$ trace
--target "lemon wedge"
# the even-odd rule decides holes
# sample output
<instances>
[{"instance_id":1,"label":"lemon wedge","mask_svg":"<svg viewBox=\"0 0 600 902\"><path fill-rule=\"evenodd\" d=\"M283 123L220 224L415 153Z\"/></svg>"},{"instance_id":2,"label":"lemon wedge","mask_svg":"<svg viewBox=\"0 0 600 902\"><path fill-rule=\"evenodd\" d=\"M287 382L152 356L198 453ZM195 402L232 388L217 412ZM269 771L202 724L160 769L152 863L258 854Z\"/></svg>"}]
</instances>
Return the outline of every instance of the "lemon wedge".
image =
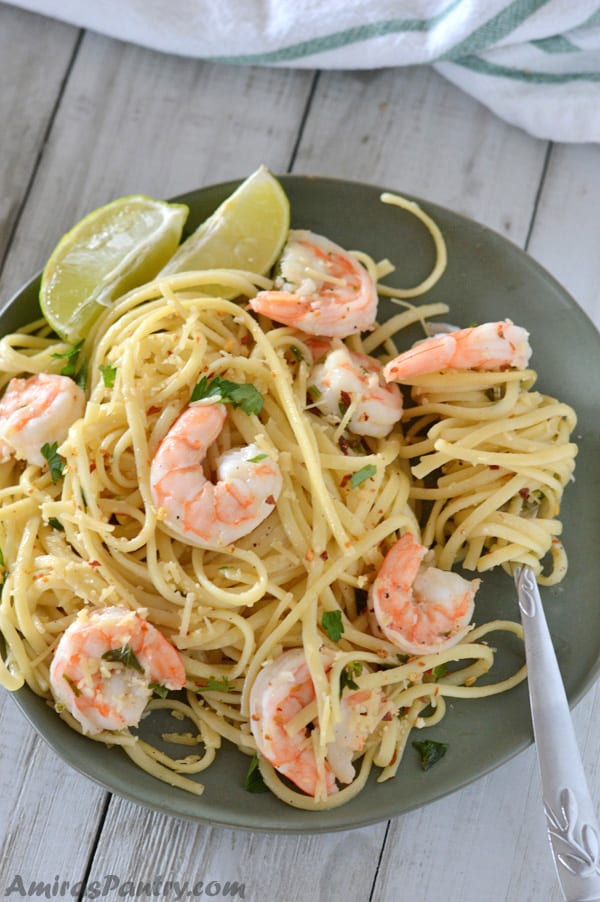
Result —
<instances>
[{"instance_id":1,"label":"lemon wedge","mask_svg":"<svg viewBox=\"0 0 600 902\"><path fill-rule=\"evenodd\" d=\"M186 271L217 268L245 270L260 274L268 273L279 256L288 234L290 219L289 201L280 183L265 166L261 166L244 181L239 186L183 243L163 269L160 275ZM211 285L209 293L213 294L219 292L229 297L232 293Z\"/></svg>"},{"instance_id":2,"label":"lemon wedge","mask_svg":"<svg viewBox=\"0 0 600 902\"><path fill-rule=\"evenodd\" d=\"M184 204L170 204L141 194L117 199L91 212L63 237L54 250L43 272L40 290L40 307L46 320L62 339L74 344L87 336L94 322L104 308L131 289L153 279L174 253L180 242L183 227L189 211Z\"/></svg>"}]
</instances>

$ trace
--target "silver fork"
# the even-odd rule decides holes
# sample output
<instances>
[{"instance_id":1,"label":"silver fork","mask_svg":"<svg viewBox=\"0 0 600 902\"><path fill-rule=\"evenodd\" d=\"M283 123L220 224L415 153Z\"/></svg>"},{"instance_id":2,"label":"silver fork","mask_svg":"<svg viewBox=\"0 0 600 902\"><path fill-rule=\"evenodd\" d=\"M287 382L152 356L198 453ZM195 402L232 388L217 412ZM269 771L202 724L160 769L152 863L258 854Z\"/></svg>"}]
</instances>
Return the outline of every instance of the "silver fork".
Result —
<instances>
[{"instance_id":1,"label":"silver fork","mask_svg":"<svg viewBox=\"0 0 600 902\"><path fill-rule=\"evenodd\" d=\"M514 575L524 634L532 721L541 777L543 802L549 839L558 879L565 899L569 902L589 902L600 899L600 832L576 740L563 682L552 643L535 575L529 566L515 569Z\"/></svg>"},{"instance_id":2,"label":"silver fork","mask_svg":"<svg viewBox=\"0 0 600 902\"><path fill-rule=\"evenodd\" d=\"M532 722L541 777L543 803L550 846L560 886L566 902L598 902L600 898L600 831L577 744L565 690L548 627L535 574L529 566L513 568L523 628ZM460 327L447 323L428 324L427 335L456 331ZM538 515L536 506L524 515L533 519Z\"/></svg>"}]
</instances>

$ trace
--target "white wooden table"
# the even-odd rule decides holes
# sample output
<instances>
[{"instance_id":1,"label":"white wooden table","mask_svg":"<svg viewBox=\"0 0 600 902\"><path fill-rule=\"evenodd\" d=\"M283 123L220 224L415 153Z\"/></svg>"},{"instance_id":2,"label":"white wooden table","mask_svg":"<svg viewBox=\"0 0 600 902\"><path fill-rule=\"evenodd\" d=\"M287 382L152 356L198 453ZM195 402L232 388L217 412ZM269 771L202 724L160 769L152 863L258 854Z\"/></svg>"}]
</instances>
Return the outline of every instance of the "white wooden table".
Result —
<instances>
[{"instance_id":1,"label":"white wooden table","mask_svg":"<svg viewBox=\"0 0 600 902\"><path fill-rule=\"evenodd\" d=\"M237 68L163 56L0 5L0 297L5 299L42 265L60 236L86 212L115 197L139 191L164 198L212 182L245 176L263 161L275 172L312 173L366 181L419 195L482 221L528 250L568 288L598 325L600 321L600 147L555 145L534 139L505 124L428 69L338 73ZM312 836L254 834L192 824L157 814L110 795L63 764L33 732L6 693L0 693L0 896L19 899L32 882L47 883L53 896L82 897L84 884L107 900L132 896L142 882L140 898L176 898L186 880L205 896L224 897L229 881L229 897L261 902L348 899L360 902L555 902L560 899L547 846L535 756L532 748L466 789L416 812L358 831ZM574 711L577 733L594 797L600 806L600 688L594 688Z\"/></svg>"}]
</instances>

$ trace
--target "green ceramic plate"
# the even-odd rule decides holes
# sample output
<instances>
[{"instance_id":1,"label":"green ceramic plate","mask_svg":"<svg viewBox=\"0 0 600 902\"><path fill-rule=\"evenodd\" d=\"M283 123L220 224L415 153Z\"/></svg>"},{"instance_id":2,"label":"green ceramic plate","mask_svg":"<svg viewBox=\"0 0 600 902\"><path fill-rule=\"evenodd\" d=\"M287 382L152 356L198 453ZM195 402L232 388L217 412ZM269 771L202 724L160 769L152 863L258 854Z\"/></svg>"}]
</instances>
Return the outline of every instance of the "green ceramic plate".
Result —
<instances>
[{"instance_id":1,"label":"green ceramic plate","mask_svg":"<svg viewBox=\"0 0 600 902\"><path fill-rule=\"evenodd\" d=\"M534 351L532 363L539 373L539 388L575 406L579 419L576 436L580 447L575 482L568 487L563 510L564 536L570 560L570 570L561 587L543 591L545 607L569 698L574 703L597 677L600 657L600 607L597 588L600 581L600 519L598 515L600 467L597 400L600 388L600 336L582 311L555 280L521 250L483 226L433 204L422 203L443 230L450 258L446 274L426 299L447 301L452 309L448 320L463 325L508 317L529 330ZM316 814L286 807L270 794L251 795L242 788L249 758L227 747L204 775L205 793L199 798L169 787L138 770L118 748L109 750L70 731L45 703L24 688L14 697L35 728L71 766L107 788L134 801L172 815L231 827L278 831L317 832L361 826L413 809L464 786L510 758L532 742L526 685L509 693L481 701L455 701L441 724L427 732L431 738L449 742L448 754L430 771L421 771L414 751L410 747L395 780L378 785L373 778L360 796L343 808ZM285 177L281 180L290 197L293 228L310 228L349 248L362 248L378 258L389 257L398 268L391 280L404 287L418 283L431 269L434 253L429 235L413 216L380 203L380 188L320 178ZM476 621L518 617L512 580L501 572L486 576L478 597ZM237 185L230 183L202 189L177 199L191 206L189 230L196 228ZM12 300L0 317L2 332L9 331L38 316L36 279ZM499 674L508 674L522 661L522 650L516 640L499 636ZM160 733L162 728L157 721L148 720L144 729ZM382 304L383 317L391 310Z\"/></svg>"}]
</instances>

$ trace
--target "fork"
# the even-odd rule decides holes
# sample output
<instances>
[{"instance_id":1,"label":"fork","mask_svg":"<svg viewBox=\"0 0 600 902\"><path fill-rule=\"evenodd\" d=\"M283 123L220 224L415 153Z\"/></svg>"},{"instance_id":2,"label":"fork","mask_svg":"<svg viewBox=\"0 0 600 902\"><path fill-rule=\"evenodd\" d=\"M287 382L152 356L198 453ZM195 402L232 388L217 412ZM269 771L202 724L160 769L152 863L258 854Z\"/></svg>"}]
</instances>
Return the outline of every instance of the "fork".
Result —
<instances>
[{"instance_id":1,"label":"fork","mask_svg":"<svg viewBox=\"0 0 600 902\"><path fill-rule=\"evenodd\" d=\"M564 686L553 647L535 575L530 567L515 568L514 576L523 628L532 721L540 771L547 830L558 879L566 902L589 902L600 899L600 832L577 744Z\"/></svg>"}]
</instances>

